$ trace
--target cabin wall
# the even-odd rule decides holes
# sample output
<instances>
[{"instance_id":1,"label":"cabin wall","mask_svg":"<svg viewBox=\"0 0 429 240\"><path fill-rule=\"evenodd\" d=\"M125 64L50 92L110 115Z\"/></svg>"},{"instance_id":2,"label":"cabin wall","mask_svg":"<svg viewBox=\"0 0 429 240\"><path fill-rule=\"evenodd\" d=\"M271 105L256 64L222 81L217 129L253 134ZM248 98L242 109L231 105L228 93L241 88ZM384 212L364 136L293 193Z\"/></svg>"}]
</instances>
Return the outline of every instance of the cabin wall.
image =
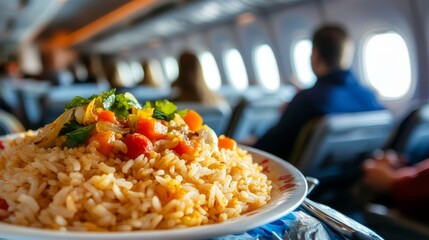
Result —
<instances>
[{"instance_id":1,"label":"cabin wall","mask_svg":"<svg viewBox=\"0 0 429 240\"><path fill-rule=\"evenodd\" d=\"M363 83L368 85L363 67L363 57L362 53L367 37L373 34L394 31L400 34L406 42L410 56L412 79L411 89L406 96L398 100L382 100L387 107L393 111L399 117L408 110L412 102L429 99L429 73L428 69L429 29L429 18L427 14L429 7L429 2L424 0L403 1L399 0L320 0L318 1L303 1L288 5L281 9L276 9L272 11L254 13L253 19L241 23L238 18L227 22L207 27L188 34L161 41L160 45L155 48L142 49L140 58L154 58L162 63L167 56L177 57L185 48L198 52L208 51L213 54L219 69L223 86L229 85L224 66L224 54L227 49L236 48L241 54L244 61L250 85L259 85L253 56L255 47L261 44L268 44L272 49L276 58L282 83L288 85L296 76L292 54L292 48L297 41L303 39L311 39L312 32L320 25L327 22L341 23L347 27L355 43L355 53L353 61L352 70Z\"/></svg>"}]
</instances>

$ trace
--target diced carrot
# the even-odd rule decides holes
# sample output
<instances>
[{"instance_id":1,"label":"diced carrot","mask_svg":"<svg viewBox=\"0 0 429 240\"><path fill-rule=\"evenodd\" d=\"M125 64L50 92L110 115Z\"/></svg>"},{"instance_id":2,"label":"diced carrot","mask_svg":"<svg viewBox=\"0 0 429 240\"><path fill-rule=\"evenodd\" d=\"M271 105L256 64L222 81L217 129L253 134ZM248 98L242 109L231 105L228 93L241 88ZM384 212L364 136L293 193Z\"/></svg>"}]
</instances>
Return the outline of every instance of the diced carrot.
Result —
<instances>
[{"instance_id":1,"label":"diced carrot","mask_svg":"<svg viewBox=\"0 0 429 240\"><path fill-rule=\"evenodd\" d=\"M147 154L153 150L153 146L151 141L145 136L141 134L137 133L133 133L126 136L122 141L126 144L127 148L127 152L126 154L129 158L134 159L138 157L142 154Z\"/></svg>"},{"instance_id":2,"label":"diced carrot","mask_svg":"<svg viewBox=\"0 0 429 240\"><path fill-rule=\"evenodd\" d=\"M168 127L162 124L162 122L152 118L141 118L137 120L135 132L139 133L144 135L152 141L156 140L163 139L166 137L168 131Z\"/></svg>"},{"instance_id":3,"label":"diced carrot","mask_svg":"<svg viewBox=\"0 0 429 240\"><path fill-rule=\"evenodd\" d=\"M116 118L114 112L107 110L103 110L99 115L99 121L109 121L107 122L117 123Z\"/></svg>"},{"instance_id":4,"label":"diced carrot","mask_svg":"<svg viewBox=\"0 0 429 240\"><path fill-rule=\"evenodd\" d=\"M186 123L191 131L197 131L201 128L203 123L203 119L200 114L195 111L191 109L192 110L188 110L186 114L183 118L183 119Z\"/></svg>"},{"instance_id":5,"label":"diced carrot","mask_svg":"<svg viewBox=\"0 0 429 240\"><path fill-rule=\"evenodd\" d=\"M112 152L112 148L113 148L111 144L115 139L115 133L112 131L107 131L105 132L100 132L92 136L89 140L89 142L96 141L100 144L99 145L97 149L100 153L106 156L107 156Z\"/></svg>"},{"instance_id":6,"label":"diced carrot","mask_svg":"<svg viewBox=\"0 0 429 240\"><path fill-rule=\"evenodd\" d=\"M218 139L218 147L221 148L233 150L237 147L237 145L236 141L231 138L227 137L223 135L220 135Z\"/></svg>"},{"instance_id":7,"label":"diced carrot","mask_svg":"<svg viewBox=\"0 0 429 240\"><path fill-rule=\"evenodd\" d=\"M181 155L185 154L189 155L193 155L196 151L197 150L195 144L196 146L195 142L191 141L187 141L181 140L173 149L177 154L181 156Z\"/></svg>"}]
</instances>

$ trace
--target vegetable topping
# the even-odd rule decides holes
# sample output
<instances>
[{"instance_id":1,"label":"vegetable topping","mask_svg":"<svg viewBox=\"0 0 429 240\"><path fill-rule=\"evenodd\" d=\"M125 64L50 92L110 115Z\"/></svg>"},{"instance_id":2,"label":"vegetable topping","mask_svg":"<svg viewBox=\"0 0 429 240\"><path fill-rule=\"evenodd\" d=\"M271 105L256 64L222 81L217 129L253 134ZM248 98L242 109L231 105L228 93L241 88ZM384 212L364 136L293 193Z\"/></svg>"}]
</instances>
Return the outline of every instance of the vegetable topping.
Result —
<instances>
[{"instance_id":1,"label":"vegetable topping","mask_svg":"<svg viewBox=\"0 0 429 240\"><path fill-rule=\"evenodd\" d=\"M130 158L136 158L142 154L146 155L157 146L156 142L169 138L179 138L174 141L178 144L168 147L178 155L192 155L198 150L198 145L193 136L201 136L203 141L212 145L218 145L218 139L213 130L203 124L203 118L194 110L178 110L175 104L167 100L148 102L142 107L131 93L115 94L117 90L113 89L87 98L79 96L75 97L65 107L65 112L52 123L39 130L34 143L41 147L65 146L71 148L90 143L97 142L96 147L99 153L108 156L113 152L123 154ZM219 148L234 149L236 145L235 141L231 139L219 138ZM187 129L185 135L180 136L174 128Z\"/></svg>"}]
</instances>

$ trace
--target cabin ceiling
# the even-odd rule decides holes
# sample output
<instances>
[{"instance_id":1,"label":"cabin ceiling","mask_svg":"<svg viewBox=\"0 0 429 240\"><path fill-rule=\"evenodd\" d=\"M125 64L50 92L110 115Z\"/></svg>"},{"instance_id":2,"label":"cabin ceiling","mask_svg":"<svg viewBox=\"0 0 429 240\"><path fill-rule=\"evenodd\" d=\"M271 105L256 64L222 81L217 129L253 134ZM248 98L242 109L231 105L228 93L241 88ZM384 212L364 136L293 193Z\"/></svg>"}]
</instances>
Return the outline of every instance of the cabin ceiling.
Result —
<instances>
[{"instance_id":1,"label":"cabin ceiling","mask_svg":"<svg viewBox=\"0 0 429 240\"><path fill-rule=\"evenodd\" d=\"M132 49L143 46L156 39L163 39L188 32L221 22L230 21L241 14L247 12L261 12L265 10L303 0L151 0L36 0L0 0L0 46L13 46L20 42L33 38L37 36L37 40L47 39L58 33L64 33L70 36L94 22L126 5L141 4L141 9L133 11L129 14L125 14L119 20L111 22L93 34L71 44L71 46L106 54L119 52L125 49Z\"/></svg>"},{"instance_id":2,"label":"cabin ceiling","mask_svg":"<svg viewBox=\"0 0 429 240\"><path fill-rule=\"evenodd\" d=\"M18 43L32 39L35 35L41 31L44 25L50 21L61 8L64 4L64 0L50 0L48 5L47 1L33 0L0 0L0 46L7 50L13 48Z\"/></svg>"}]
</instances>

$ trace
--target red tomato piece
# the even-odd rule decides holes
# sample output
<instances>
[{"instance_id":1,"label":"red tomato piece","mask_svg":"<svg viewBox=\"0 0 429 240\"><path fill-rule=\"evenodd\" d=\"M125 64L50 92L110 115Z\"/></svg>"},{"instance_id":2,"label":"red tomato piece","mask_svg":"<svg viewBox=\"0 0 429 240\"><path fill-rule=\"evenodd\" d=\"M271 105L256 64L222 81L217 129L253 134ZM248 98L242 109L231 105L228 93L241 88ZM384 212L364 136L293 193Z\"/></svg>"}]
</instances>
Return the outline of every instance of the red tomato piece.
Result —
<instances>
[{"instance_id":1,"label":"red tomato piece","mask_svg":"<svg viewBox=\"0 0 429 240\"><path fill-rule=\"evenodd\" d=\"M148 138L153 141L155 140L164 139L166 136L168 131L168 127L162 124L162 122L151 118L141 118L137 120L135 132L145 135Z\"/></svg>"},{"instance_id":2,"label":"red tomato piece","mask_svg":"<svg viewBox=\"0 0 429 240\"><path fill-rule=\"evenodd\" d=\"M5 210L7 211L9 206L8 205L6 201L7 200L5 200L1 198L0 199L0 210Z\"/></svg>"},{"instance_id":3,"label":"red tomato piece","mask_svg":"<svg viewBox=\"0 0 429 240\"><path fill-rule=\"evenodd\" d=\"M3 150L5 148L3 144L3 141L0 140L0 150Z\"/></svg>"},{"instance_id":4,"label":"red tomato piece","mask_svg":"<svg viewBox=\"0 0 429 240\"><path fill-rule=\"evenodd\" d=\"M117 123L116 118L114 112L107 110L103 110L99 115L99 121L105 121L115 123Z\"/></svg>"},{"instance_id":5,"label":"red tomato piece","mask_svg":"<svg viewBox=\"0 0 429 240\"><path fill-rule=\"evenodd\" d=\"M133 133L126 136L122 141L126 144L127 148L127 151L126 156L132 159L136 158L142 154L147 154L153 150L153 145L151 141L145 136L141 134L137 133Z\"/></svg>"},{"instance_id":6,"label":"red tomato piece","mask_svg":"<svg viewBox=\"0 0 429 240\"><path fill-rule=\"evenodd\" d=\"M196 146L195 142L191 141L187 141L181 140L173 149L177 154L181 156L181 155L185 154L189 155L193 155L196 151L197 150L195 144Z\"/></svg>"}]
</instances>

